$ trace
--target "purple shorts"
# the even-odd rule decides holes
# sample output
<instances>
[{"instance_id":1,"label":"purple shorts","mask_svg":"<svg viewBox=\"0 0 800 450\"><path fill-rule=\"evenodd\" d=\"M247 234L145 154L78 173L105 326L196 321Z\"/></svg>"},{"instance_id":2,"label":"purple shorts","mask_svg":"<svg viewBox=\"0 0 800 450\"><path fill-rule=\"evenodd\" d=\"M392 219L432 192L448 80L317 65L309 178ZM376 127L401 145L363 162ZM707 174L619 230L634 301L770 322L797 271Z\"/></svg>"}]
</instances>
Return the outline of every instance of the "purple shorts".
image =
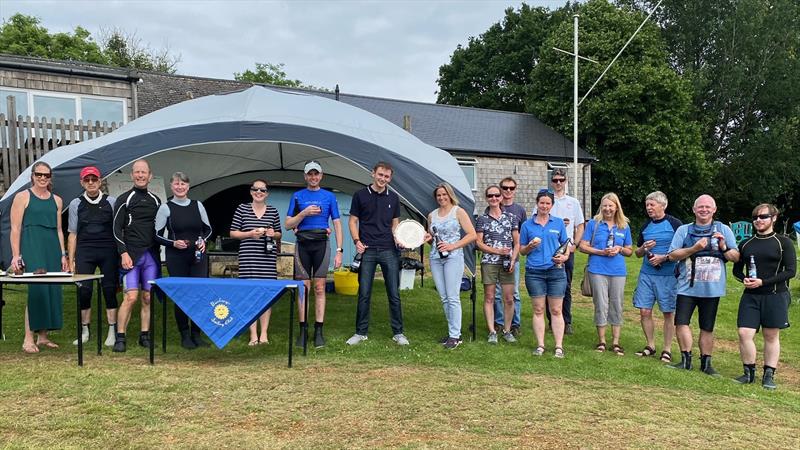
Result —
<instances>
[{"instance_id":1,"label":"purple shorts","mask_svg":"<svg viewBox=\"0 0 800 450\"><path fill-rule=\"evenodd\" d=\"M141 289L148 292L151 290L151 285L149 282L155 280L158 276L159 267L155 260L150 252L146 252L136 260L133 268L122 275L122 280L123 292Z\"/></svg>"}]
</instances>

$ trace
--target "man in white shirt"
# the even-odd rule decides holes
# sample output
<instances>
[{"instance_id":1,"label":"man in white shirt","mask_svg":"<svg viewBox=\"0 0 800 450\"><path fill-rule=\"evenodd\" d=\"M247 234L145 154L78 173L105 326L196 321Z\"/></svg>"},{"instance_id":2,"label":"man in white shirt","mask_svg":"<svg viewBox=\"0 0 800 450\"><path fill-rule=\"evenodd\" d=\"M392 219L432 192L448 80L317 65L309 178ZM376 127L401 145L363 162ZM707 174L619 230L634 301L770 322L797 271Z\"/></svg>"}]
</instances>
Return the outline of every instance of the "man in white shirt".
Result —
<instances>
[{"instance_id":1,"label":"man in white shirt","mask_svg":"<svg viewBox=\"0 0 800 450\"><path fill-rule=\"evenodd\" d=\"M551 185L554 193L555 201L550 213L555 217L561 218L564 222L568 237L575 243L580 242L584 231L584 224L585 220L581 205L577 199L566 194L567 174L566 168L555 168L551 177ZM565 265L567 280L567 285L562 308L565 325L565 335L573 334L571 307L572 298L571 289L574 267L574 253L577 248L573 244L570 249L570 256ZM550 316L549 307L545 309L549 322Z\"/></svg>"}]
</instances>

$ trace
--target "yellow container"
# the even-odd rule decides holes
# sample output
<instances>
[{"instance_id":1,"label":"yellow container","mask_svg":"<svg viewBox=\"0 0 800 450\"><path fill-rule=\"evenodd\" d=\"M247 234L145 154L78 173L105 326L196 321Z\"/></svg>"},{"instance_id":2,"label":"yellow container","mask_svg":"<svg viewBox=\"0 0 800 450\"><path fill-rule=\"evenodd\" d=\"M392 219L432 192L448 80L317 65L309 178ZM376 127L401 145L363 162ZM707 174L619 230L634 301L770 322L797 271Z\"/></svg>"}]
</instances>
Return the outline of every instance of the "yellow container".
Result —
<instances>
[{"instance_id":1,"label":"yellow container","mask_svg":"<svg viewBox=\"0 0 800 450\"><path fill-rule=\"evenodd\" d=\"M357 295L359 286L358 279L358 274L349 271L342 270L334 272L334 281L335 291L337 294L354 296Z\"/></svg>"}]
</instances>

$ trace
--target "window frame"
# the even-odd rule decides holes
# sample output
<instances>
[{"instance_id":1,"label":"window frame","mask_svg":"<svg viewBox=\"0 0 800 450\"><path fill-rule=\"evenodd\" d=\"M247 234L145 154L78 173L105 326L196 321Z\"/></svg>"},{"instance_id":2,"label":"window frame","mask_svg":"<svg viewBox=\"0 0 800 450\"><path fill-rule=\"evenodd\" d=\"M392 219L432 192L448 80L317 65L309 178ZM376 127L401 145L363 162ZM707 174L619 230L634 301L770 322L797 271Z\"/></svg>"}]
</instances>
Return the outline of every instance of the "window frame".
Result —
<instances>
[{"instance_id":1,"label":"window frame","mask_svg":"<svg viewBox=\"0 0 800 450\"><path fill-rule=\"evenodd\" d=\"M463 171L465 167L469 167L473 170L472 185L470 187L473 193L479 192L477 188L478 176L477 171L478 161L476 158L468 157L455 157L457 163L462 170ZM467 176L467 181L470 181Z\"/></svg>"},{"instance_id":2,"label":"window frame","mask_svg":"<svg viewBox=\"0 0 800 450\"><path fill-rule=\"evenodd\" d=\"M77 120L81 120L85 121L90 119L82 116L82 98L97 100L101 100L118 102L122 104L122 122L118 126L124 125L128 123L128 99L126 98L70 93L32 89L16 88L2 86L3 90L15 92L25 93L26 97L27 115L31 117L39 117L34 109L34 96L37 95L50 97L71 99L75 100L75 111ZM98 119L91 119L93 123ZM105 121L110 124L113 121ZM5 99L0 99L0 101L5 101ZM62 119L57 116L56 119Z\"/></svg>"}]
</instances>

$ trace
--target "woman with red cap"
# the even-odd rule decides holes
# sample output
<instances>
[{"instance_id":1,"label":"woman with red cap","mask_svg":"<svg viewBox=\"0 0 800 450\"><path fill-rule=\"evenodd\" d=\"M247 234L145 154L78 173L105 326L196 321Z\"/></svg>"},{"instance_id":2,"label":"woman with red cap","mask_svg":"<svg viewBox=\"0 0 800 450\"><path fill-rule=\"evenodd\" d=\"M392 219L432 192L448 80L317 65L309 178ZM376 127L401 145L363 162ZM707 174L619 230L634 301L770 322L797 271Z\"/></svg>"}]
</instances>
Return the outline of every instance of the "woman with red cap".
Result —
<instances>
[{"instance_id":1,"label":"woman with red cap","mask_svg":"<svg viewBox=\"0 0 800 450\"><path fill-rule=\"evenodd\" d=\"M98 267L103 275L102 288L106 306L106 315L109 326L105 346L114 346L116 333L115 329L117 313L117 285L119 260L113 235L113 210L116 199L101 192L102 177L99 169L93 166L87 166L80 171L80 182L85 191L82 195L72 201L68 207L68 246L72 272L76 274L94 274ZM78 296L81 307L82 334L81 338L84 343L88 341L89 337L93 283L81 283L78 289ZM73 344L78 344L76 339Z\"/></svg>"}]
</instances>

